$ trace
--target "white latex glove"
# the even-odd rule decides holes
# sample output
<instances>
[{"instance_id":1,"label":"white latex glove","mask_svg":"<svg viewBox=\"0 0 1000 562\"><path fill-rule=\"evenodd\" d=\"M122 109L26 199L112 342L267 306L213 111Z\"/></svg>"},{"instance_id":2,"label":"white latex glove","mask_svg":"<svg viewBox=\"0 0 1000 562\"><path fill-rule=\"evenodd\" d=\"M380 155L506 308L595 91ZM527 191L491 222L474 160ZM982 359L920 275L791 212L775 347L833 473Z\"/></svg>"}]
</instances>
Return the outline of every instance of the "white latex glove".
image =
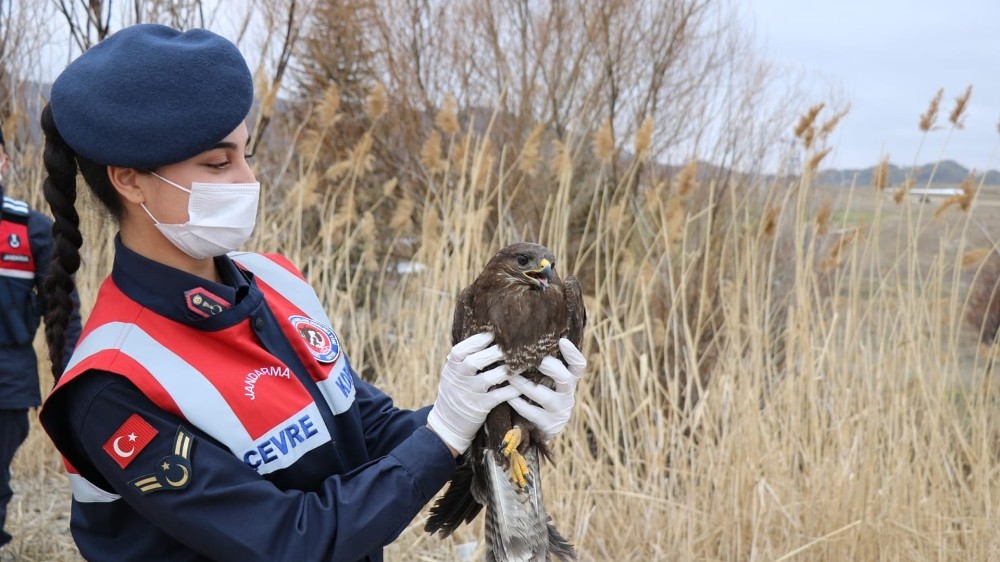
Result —
<instances>
[{"instance_id":1,"label":"white latex glove","mask_svg":"<svg viewBox=\"0 0 1000 562\"><path fill-rule=\"evenodd\" d=\"M493 334L482 333L471 336L455 345L448 355L446 364L442 370L437 397L428 416L428 425L447 444L460 454L468 449L474 436L484 422L489 412L498 405L520 395L520 390L508 385L490 390L495 385L508 381L510 377L505 364L479 374L481 369L493 363L504 360L504 356L498 345L487 347L493 340Z\"/></svg>"},{"instance_id":2,"label":"white latex glove","mask_svg":"<svg viewBox=\"0 0 1000 562\"><path fill-rule=\"evenodd\" d=\"M555 382L554 389L531 381L520 375L511 377L510 386L518 389L523 396L529 398L537 404L532 404L519 396L508 401L511 406L520 416L536 425L549 438L555 437L569 421L575 401L575 391L577 384L585 369L587 362L581 352L565 337L558 342L564 362L552 356L545 356L537 369Z\"/></svg>"}]
</instances>

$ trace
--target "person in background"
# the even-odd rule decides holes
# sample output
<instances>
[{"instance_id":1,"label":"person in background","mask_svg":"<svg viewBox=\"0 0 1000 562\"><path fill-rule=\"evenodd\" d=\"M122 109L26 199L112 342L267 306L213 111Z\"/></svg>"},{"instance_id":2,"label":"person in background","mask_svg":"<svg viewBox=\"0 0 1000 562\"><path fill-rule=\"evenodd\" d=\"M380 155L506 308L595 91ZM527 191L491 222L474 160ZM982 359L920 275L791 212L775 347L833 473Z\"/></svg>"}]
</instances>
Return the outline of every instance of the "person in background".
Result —
<instances>
[{"instance_id":1,"label":"person in background","mask_svg":"<svg viewBox=\"0 0 1000 562\"><path fill-rule=\"evenodd\" d=\"M81 172L95 198L118 223L114 264L99 293L75 353L39 415L44 428L66 459L73 495L70 529L83 556L90 560L214 560L253 561L382 560L382 548L394 540L454 473L457 456L467 449L491 408L522 395L542 405L529 418L555 436L569 420L570 411L545 405L551 389L514 384L491 334L477 334L453 346L442 367L434 405L412 411L396 408L388 395L356 375L317 295L299 271L281 255L238 252L254 229L260 186L248 163L246 119L254 96L251 74L237 46L210 31L141 24L118 31L77 58L57 77L41 121L46 140L44 193L55 218L56 255L46 287L49 294L46 332L54 362L60 363L71 276L80 265L76 175ZM566 360L545 373L562 383L560 401L572 398L586 361L571 344Z\"/></svg>"},{"instance_id":2,"label":"person in background","mask_svg":"<svg viewBox=\"0 0 1000 562\"><path fill-rule=\"evenodd\" d=\"M13 539L5 527L7 507L12 497L10 465L17 450L27 437L29 430L28 410L41 404L38 363L33 343L45 304L41 294L42 281L47 274L52 255L52 221L20 200L7 196L5 182L10 176L11 166L2 127L0 125L0 548ZM71 293L72 305L63 353L68 356L80 333L80 320L75 294Z\"/></svg>"}]
</instances>

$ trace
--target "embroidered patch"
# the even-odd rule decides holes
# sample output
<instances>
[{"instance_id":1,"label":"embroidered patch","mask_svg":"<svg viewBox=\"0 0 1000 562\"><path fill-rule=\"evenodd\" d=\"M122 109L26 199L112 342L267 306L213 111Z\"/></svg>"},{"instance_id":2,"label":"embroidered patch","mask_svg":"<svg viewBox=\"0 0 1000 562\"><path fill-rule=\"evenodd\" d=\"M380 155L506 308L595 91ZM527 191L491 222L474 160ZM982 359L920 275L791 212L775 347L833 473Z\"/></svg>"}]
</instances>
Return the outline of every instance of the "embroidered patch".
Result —
<instances>
[{"instance_id":1,"label":"embroidered patch","mask_svg":"<svg viewBox=\"0 0 1000 562\"><path fill-rule=\"evenodd\" d=\"M193 441L193 435L179 425L175 437L173 447L173 453L160 460L154 473L145 475L130 481L130 485L136 487L143 495L159 491L178 490L186 488L190 484L192 475L191 460Z\"/></svg>"},{"instance_id":2,"label":"embroidered patch","mask_svg":"<svg viewBox=\"0 0 1000 562\"><path fill-rule=\"evenodd\" d=\"M207 318L219 313L231 307L231 303L203 288L199 287L185 292L184 294L187 308L198 315Z\"/></svg>"},{"instance_id":3,"label":"embroidered patch","mask_svg":"<svg viewBox=\"0 0 1000 562\"><path fill-rule=\"evenodd\" d=\"M159 433L138 414L132 414L108 440L103 446L103 450L124 470L152 440Z\"/></svg>"},{"instance_id":4,"label":"embroidered patch","mask_svg":"<svg viewBox=\"0 0 1000 562\"><path fill-rule=\"evenodd\" d=\"M321 363L333 363L339 358L340 352L339 340L333 331L328 327L307 317L296 315L288 317L290 322L306 343L313 356Z\"/></svg>"},{"instance_id":5,"label":"embroidered patch","mask_svg":"<svg viewBox=\"0 0 1000 562\"><path fill-rule=\"evenodd\" d=\"M30 262L30 257L26 255L19 254L3 253L0 259L4 262L22 263L26 263Z\"/></svg>"}]
</instances>

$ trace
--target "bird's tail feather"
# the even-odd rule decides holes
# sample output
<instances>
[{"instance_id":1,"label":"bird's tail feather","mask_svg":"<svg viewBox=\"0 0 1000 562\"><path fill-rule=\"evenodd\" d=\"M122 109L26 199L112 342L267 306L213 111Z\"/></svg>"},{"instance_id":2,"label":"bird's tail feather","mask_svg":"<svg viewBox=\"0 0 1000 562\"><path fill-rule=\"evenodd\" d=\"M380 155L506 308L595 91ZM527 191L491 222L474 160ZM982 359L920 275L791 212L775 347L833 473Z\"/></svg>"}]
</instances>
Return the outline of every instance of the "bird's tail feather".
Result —
<instances>
[{"instance_id":1,"label":"bird's tail feather","mask_svg":"<svg viewBox=\"0 0 1000 562\"><path fill-rule=\"evenodd\" d=\"M577 560L577 555L572 544L567 541L559 532L552 523L550 517L547 525L548 531L549 549L552 556L564 562L572 562Z\"/></svg>"},{"instance_id":2,"label":"bird's tail feather","mask_svg":"<svg viewBox=\"0 0 1000 562\"><path fill-rule=\"evenodd\" d=\"M520 489L510 481L505 462L496 451L487 450L485 461L489 492L492 501L487 502L485 526L487 549L486 561L491 562L541 562L551 560L550 555L554 555L565 561L577 560L572 547L551 524L542 502L542 492L539 474L539 452L530 447L524 456L530 471L531 477L526 488Z\"/></svg>"},{"instance_id":3,"label":"bird's tail feather","mask_svg":"<svg viewBox=\"0 0 1000 562\"><path fill-rule=\"evenodd\" d=\"M435 503L431 508L428 520L425 525L425 531L431 534L438 533L443 537L451 535L460 525L469 523L477 516L483 506L475 500L472 492L474 473L469 459L465 458L463 462L458 466L446 492Z\"/></svg>"}]
</instances>

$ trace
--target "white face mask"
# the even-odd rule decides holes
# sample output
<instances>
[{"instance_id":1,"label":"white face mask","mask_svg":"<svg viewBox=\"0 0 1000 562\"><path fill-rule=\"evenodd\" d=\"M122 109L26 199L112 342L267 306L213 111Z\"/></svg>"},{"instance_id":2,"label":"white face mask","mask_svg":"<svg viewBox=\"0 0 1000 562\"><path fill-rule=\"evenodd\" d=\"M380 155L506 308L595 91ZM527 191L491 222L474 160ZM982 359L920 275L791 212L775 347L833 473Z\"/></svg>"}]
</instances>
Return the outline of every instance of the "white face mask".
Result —
<instances>
[{"instance_id":1,"label":"white face mask","mask_svg":"<svg viewBox=\"0 0 1000 562\"><path fill-rule=\"evenodd\" d=\"M146 207L144 203L140 205L154 222L157 229L172 243L183 252L195 259L204 259L221 255L237 249L250 237L255 225L260 188L259 182L237 184L223 183L205 183L193 182L189 190L153 172L154 176L169 184L190 194L188 206L188 222L181 224L164 224L159 222Z\"/></svg>"}]
</instances>

